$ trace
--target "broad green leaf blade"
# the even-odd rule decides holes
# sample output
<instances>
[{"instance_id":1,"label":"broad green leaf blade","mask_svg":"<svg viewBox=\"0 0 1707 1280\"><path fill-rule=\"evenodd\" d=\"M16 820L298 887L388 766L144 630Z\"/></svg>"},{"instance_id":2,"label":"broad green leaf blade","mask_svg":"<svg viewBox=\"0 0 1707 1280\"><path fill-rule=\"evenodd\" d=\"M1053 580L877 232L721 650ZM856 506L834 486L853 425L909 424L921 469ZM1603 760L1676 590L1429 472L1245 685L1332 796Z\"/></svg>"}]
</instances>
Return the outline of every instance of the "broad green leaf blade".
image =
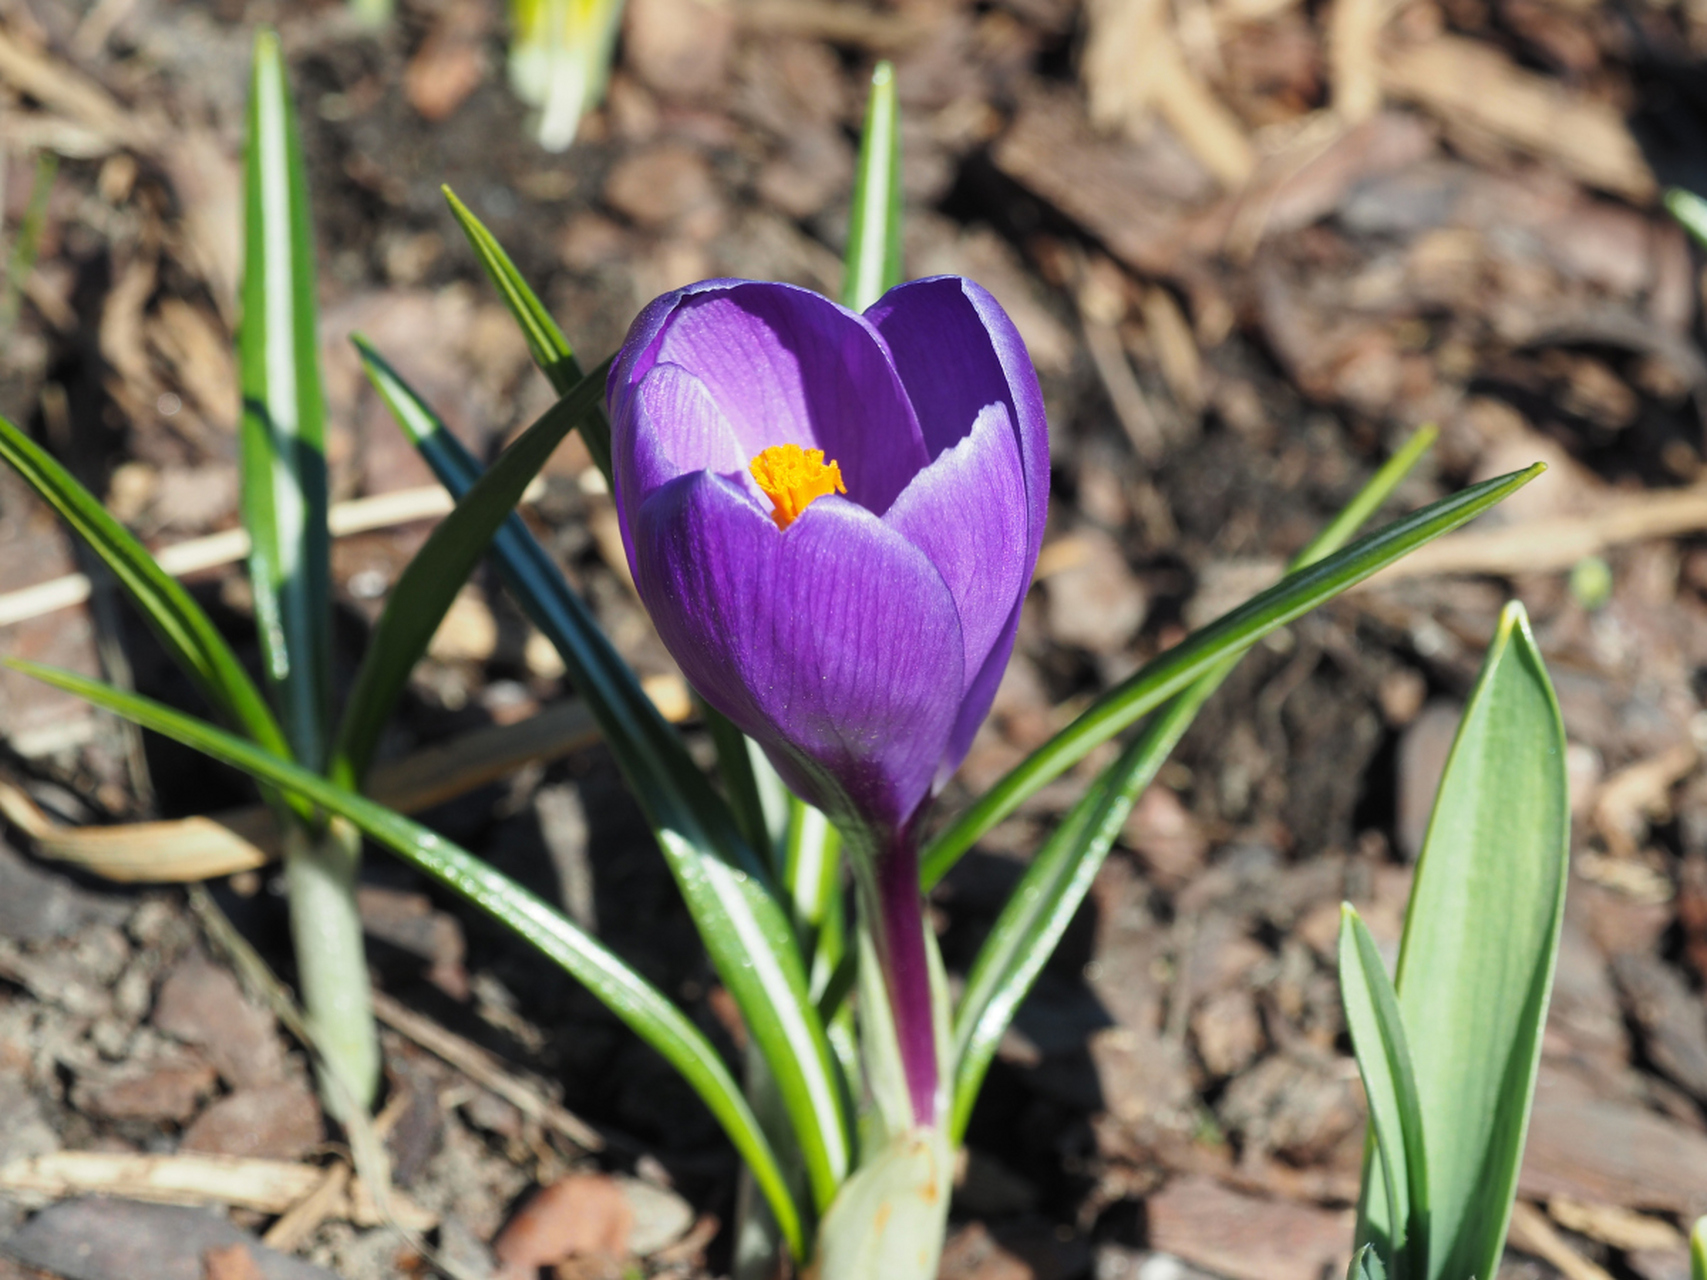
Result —
<instances>
[{"instance_id":1,"label":"broad green leaf blade","mask_svg":"<svg viewBox=\"0 0 1707 1280\"><path fill-rule=\"evenodd\" d=\"M166 649L224 720L273 752L289 755L289 747L266 701L216 627L186 589L158 565L144 546L127 530L61 464L7 420L0 418L0 455L92 547L127 592Z\"/></svg>"},{"instance_id":2,"label":"broad green leaf blade","mask_svg":"<svg viewBox=\"0 0 1707 1280\"><path fill-rule=\"evenodd\" d=\"M482 266L521 329L534 362L561 397L581 381L581 368L565 335L494 236L447 186L442 189L453 213ZM608 482L612 479L610 429L601 404L599 411L580 426L582 435L593 460Z\"/></svg>"},{"instance_id":3,"label":"broad green leaf blade","mask_svg":"<svg viewBox=\"0 0 1707 1280\"><path fill-rule=\"evenodd\" d=\"M1242 656L1237 652L1221 660L1173 699L1085 794L1033 860L977 956L956 1014L953 1045L954 1091L951 1114L951 1136L958 1140L964 1131L995 1049L1080 905L1140 790L1147 786L1206 702ZM1295 558L1292 568L1303 568L1334 552L1375 512L1431 445L1436 434L1431 428L1418 431L1365 485L1342 512Z\"/></svg>"},{"instance_id":4,"label":"broad green leaf blade","mask_svg":"<svg viewBox=\"0 0 1707 1280\"><path fill-rule=\"evenodd\" d=\"M294 757L311 768L322 768L330 738L330 619L328 507L322 390L318 364L313 240L301 147L276 34L264 30L256 37L246 153L245 263L238 348L243 402L240 431L242 516L252 541L250 564L257 626L266 671Z\"/></svg>"},{"instance_id":5,"label":"broad green leaf blade","mask_svg":"<svg viewBox=\"0 0 1707 1280\"><path fill-rule=\"evenodd\" d=\"M1691 1280L1707 1280L1707 1215L1696 1220L1689 1236L1691 1267Z\"/></svg>"},{"instance_id":6,"label":"broad green leaf blade","mask_svg":"<svg viewBox=\"0 0 1707 1280\"><path fill-rule=\"evenodd\" d=\"M824 1219L819 1233L815 1266L809 1273L817 1280L932 1280L936 1278L952 1185L953 1154L941 1130L910 1129L897 1134L850 1178Z\"/></svg>"},{"instance_id":7,"label":"broad green leaf blade","mask_svg":"<svg viewBox=\"0 0 1707 1280\"><path fill-rule=\"evenodd\" d=\"M566 336L516 267L512 259L486 227L447 185L440 188L451 210L475 254L524 335L531 357L561 397L582 380L582 371Z\"/></svg>"},{"instance_id":8,"label":"broad green leaf blade","mask_svg":"<svg viewBox=\"0 0 1707 1280\"><path fill-rule=\"evenodd\" d=\"M863 311L902 280L902 217L901 148L899 132L899 113L894 66L886 60L878 63L872 77L850 209L851 215L842 294L843 304L856 311Z\"/></svg>"},{"instance_id":9,"label":"broad green leaf blade","mask_svg":"<svg viewBox=\"0 0 1707 1280\"><path fill-rule=\"evenodd\" d=\"M852 1164L851 1125L823 1023L809 995L806 965L788 913L766 869L741 836L728 809L693 763L675 729L665 721L531 532L513 515L494 537L493 551L502 576L518 603L558 650L652 826L717 971L740 1008L751 1037L766 1057L798 1136L817 1205L825 1208ZM370 349L358 343L369 377L442 483L459 496L479 478L481 468L399 376Z\"/></svg>"},{"instance_id":10,"label":"broad green leaf blade","mask_svg":"<svg viewBox=\"0 0 1707 1280\"><path fill-rule=\"evenodd\" d=\"M413 669L473 568L484 555L496 531L513 513L526 488L570 430L596 412L603 393L608 364L597 369L530 426L462 496L406 568L392 592L373 635L346 704L332 758L332 776L343 785L359 790L384 726Z\"/></svg>"},{"instance_id":11,"label":"broad green leaf blade","mask_svg":"<svg viewBox=\"0 0 1707 1280\"><path fill-rule=\"evenodd\" d=\"M1384 1252L1394 1259L1400 1277L1427 1276L1428 1218L1428 1182L1425 1135L1413 1068L1397 998L1373 939L1350 903L1343 904L1337 963L1346 1019L1366 1093L1386 1204ZM1359 1238L1368 1237L1375 1226L1366 1208L1360 1215ZM1370 1180L1366 1173L1366 1198Z\"/></svg>"},{"instance_id":12,"label":"broad green leaf blade","mask_svg":"<svg viewBox=\"0 0 1707 1280\"><path fill-rule=\"evenodd\" d=\"M1365 1245L1355 1254L1348 1272L1348 1280L1387 1280L1387 1271L1373 1245Z\"/></svg>"},{"instance_id":13,"label":"broad green leaf blade","mask_svg":"<svg viewBox=\"0 0 1707 1280\"><path fill-rule=\"evenodd\" d=\"M1495 1275L1508 1224L1530 1110L1563 913L1569 832L1564 733L1556 699L1521 605L1513 601L1503 612L1449 756L1413 885L1395 985L1410 1044L1428 1149L1430 1235L1428 1280Z\"/></svg>"},{"instance_id":14,"label":"broad green leaf blade","mask_svg":"<svg viewBox=\"0 0 1707 1280\"><path fill-rule=\"evenodd\" d=\"M81 697L309 801L342 818L530 942L582 983L682 1075L709 1107L760 1184L798 1258L805 1248L802 1220L771 1149L738 1086L712 1045L682 1012L623 961L536 896L458 846L413 821L201 721L82 676L33 663L11 662L12 667Z\"/></svg>"},{"instance_id":15,"label":"broad green leaf blade","mask_svg":"<svg viewBox=\"0 0 1707 1280\"><path fill-rule=\"evenodd\" d=\"M981 835L1015 810L1022 801L1075 764L1088 753L1197 679L1223 658L1243 651L1257 640L1353 586L1418 547L1476 517L1545 470L1539 462L1529 468L1474 485L1395 522L1329 558L1293 574L1175 646L1097 700L1071 724L1018 765L934 839L922 855L921 882L926 891L935 885Z\"/></svg>"}]
</instances>

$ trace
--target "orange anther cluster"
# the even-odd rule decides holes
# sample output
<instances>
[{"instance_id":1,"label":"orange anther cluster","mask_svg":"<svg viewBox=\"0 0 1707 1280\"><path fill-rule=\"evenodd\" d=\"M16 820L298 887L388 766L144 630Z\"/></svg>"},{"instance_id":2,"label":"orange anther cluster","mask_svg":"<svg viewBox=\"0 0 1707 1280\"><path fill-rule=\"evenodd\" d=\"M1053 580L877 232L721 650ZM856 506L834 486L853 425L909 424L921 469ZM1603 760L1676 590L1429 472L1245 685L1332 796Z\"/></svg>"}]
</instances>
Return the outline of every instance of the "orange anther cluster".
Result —
<instances>
[{"instance_id":1,"label":"orange anther cluster","mask_svg":"<svg viewBox=\"0 0 1707 1280\"><path fill-rule=\"evenodd\" d=\"M750 470L756 482L774 504L773 519L779 529L785 529L817 498L836 493L846 494L838 462L824 462L824 452L818 449L803 449L794 443L767 447L750 462Z\"/></svg>"}]
</instances>

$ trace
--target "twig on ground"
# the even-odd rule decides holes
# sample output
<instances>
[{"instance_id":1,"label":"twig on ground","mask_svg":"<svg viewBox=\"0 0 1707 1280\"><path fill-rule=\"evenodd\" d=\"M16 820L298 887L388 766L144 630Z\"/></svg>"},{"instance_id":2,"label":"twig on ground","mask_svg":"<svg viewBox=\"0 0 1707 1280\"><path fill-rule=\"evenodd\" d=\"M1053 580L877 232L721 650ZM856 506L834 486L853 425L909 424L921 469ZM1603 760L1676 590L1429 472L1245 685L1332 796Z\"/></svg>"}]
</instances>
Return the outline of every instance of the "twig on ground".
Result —
<instances>
[{"instance_id":1,"label":"twig on ground","mask_svg":"<svg viewBox=\"0 0 1707 1280\"><path fill-rule=\"evenodd\" d=\"M375 1011L380 1020L422 1048L428 1050L495 1095L510 1103L524 1114L559 1133L583 1149L592 1153L604 1149L604 1139L596 1130L509 1069L495 1055L408 1008L378 990L374 994Z\"/></svg>"}]
</instances>

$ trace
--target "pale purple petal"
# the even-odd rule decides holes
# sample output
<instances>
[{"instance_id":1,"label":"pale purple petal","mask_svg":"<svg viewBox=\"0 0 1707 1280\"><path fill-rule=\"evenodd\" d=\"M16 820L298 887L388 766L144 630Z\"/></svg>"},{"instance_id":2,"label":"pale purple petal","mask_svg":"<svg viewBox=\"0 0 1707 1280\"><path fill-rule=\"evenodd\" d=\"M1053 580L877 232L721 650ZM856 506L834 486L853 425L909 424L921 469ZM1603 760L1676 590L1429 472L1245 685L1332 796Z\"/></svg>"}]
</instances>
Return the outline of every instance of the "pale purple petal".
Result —
<instances>
[{"instance_id":1,"label":"pale purple petal","mask_svg":"<svg viewBox=\"0 0 1707 1280\"><path fill-rule=\"evenodd\" d=\"M850 499L880 515L927 459L919 427L883 340L863 318L810 291L781 285L724 285L681 295L649 344L649 361L679 363L700 377L724 412L749 459L768 446L790 443L822 449L828 459L839 463ZM632 377L644 362L637 359L624 376Z\"/></svg>"},{"instance_id":2,"label":"pale purple petal","mask_svg":"<svg viewBox=\"0 0 1707 1280\"><path fill-rule=\"evenodd\" d=\"M679 475L701 470L745 477L748 459L722 411L701 380L677 364L660 363L649 369L629 399L622 430L613 430L613 474L619 494L616 506L632 573L634 569L634 551L626 513L639 510L647 495ZM755 489L749 489L756 503L759 497Z\"/></svg>"},{"instance_id":3,"label":"pale purple petal","mask_svg":"<svg viewBox=\"0 0 1707 1280\"><path fill-rule=\"evenodd\" d=\"M995 299L975 282L958 277L938 277L905 283L886 293L865 315L885 338L917 416L927 449L933 459L970 432L980 410L994 401L1006 405L1016 430L1026 481L1028 520L1028 573L1039 549L1047 513L1049 478L1047 418L1036 374L1017 330Z\"/></svg>"},{"instance_id":4,"label":"pale purple petal","mask_svg":"<svg viewBox=\"0 0 1707 1280\"><path fill-rule=\"evenodd\" d=\"M898 830L928 795L960 703L963 640L950 590L922 552L857 504L831 496L814 502L787 530L779 530L732 482L703 471L671 481L644 501L634 525L636 582L663 639L699 693L765 746L788 783L834 815Z\"/></svg>"}]
</instances>

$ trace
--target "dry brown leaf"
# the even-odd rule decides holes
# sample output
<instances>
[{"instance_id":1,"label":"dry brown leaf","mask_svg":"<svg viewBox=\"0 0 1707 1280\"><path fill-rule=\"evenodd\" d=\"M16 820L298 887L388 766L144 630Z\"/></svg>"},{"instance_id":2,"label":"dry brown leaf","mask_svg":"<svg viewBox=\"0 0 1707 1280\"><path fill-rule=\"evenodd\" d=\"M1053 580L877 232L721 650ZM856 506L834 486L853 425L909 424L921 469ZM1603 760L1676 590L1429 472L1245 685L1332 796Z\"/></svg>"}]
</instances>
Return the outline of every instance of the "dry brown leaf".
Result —
<instances>
[{"instance_id":1,"label":"dry brown leaf","mask_svg":"<svg viewBox=\"0 0 1707 1280\"><path fill-rule=\"evenodd\" d=\"M1552 1265L1568 1280L1613 1280L1609 1273L1571 1248L1557 1232L1545 1216L1527 1202L1519 1201L1513 1205L1509 1236L1511 1245Z\"/></svg>"},{"instance_id":2,"label":"dry brown leaf","mask_svg":"<svg viewBox=\"0 0 1707 1280\"><path fill-rule=\"evenodd\" d=\"M1386 93L1416 103L1446 120L1483 130L1506 143L1554 161L1583 182L1640 202L1654 198L1656 182L1622 116L1613 106L1574 95L1556 81L1521 68L1490 44L1456 36L1442 36L1391 53L1382 64L1381 81Z\"/></svg>"},{"instance_id":3,"label":"dry brown leaf","mask_svg":"<svg viewBox=\"0 0 1707 1280\"><path fill-rule=\"evenodd\" d=\"M1548 1200L1548 1211L1553 1220L1566 1229L1624 1251L1645 1250L1681 1251L1687 1249L1687 1242L1681 1231L1665 1220L1618 1206L1581 1201L1556 1195Z\"/></svg>"}]
</instances>

